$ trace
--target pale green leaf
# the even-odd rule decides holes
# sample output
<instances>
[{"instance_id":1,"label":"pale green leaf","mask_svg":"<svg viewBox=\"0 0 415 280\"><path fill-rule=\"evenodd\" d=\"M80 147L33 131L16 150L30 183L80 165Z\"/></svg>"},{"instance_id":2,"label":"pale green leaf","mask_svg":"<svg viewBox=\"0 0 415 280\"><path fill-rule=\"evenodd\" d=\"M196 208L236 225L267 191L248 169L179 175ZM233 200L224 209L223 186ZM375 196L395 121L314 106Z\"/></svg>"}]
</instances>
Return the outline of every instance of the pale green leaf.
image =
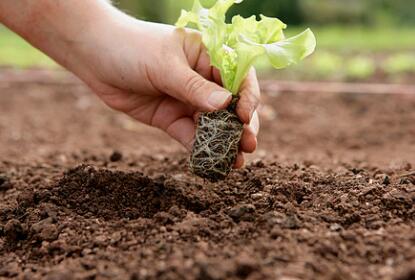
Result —
<instances>
[{"instance_id":1,"label":"pale green leaf","mask_svg":"<svg viewBox=\"0 0 415 280\"><path fill-rule=\"evenodd\" d=\"M195 0L192 10L189 12L183 11L176 25L177 27L195 26L201 32L203 42L211 59L211 64L220 70L221 75L224 86L235 95L237 95L243 82L256 59L261 56L267 57L271 64L278 69L284 68L290 65L298 62L313 52L315 48L316 42L314 35L309 29L302 33L289 39L285 39L283 31L287 26L278 19L268 17L261 15L259 22L255 16L244 18L240 16L234 16L230 25L225 22L227 12L233 4L242 2L244 0Z\"/></svg>"},{"instance_id":2,"label":"pale green leaf","mask_svg":"<svg viewBox=\"0 0 415 280\"><path fill-rule=\"evenodd\" d=\"M268 44L264 45L268 57L273 67L277 69L281 69L297 63L314 52L316 45L316 41L315 37L313 33L310 29L308 29L300 34L294 37L278 42L272 44Z\"/></svg>"}]
</instances>

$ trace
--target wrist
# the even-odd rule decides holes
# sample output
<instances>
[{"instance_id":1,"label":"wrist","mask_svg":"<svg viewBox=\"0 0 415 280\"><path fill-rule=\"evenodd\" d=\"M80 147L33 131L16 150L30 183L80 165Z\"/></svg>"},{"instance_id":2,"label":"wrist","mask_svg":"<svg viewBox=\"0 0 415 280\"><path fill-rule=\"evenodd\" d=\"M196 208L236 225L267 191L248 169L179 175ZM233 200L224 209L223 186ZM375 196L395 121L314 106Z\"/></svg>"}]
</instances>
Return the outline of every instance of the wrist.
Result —
<instances>
[{"instance_id":1,"label":"wrist","mask_svg":"<svg viewBox=\"0 0 415 280\"><path fill-rule=\"evenodd\" d=\"M95 32L116 10L105 0L95 0L91 1L77 0L66 1L46 0L21 0L17 1L11 0L2 0L0 4L0 21L17 33L33 45L41 50L61 64L66 67L71 68L71 63L75 57L77 51L84 45L88 44L89 37L93 37Z\"/></svg>"}]
</instances>

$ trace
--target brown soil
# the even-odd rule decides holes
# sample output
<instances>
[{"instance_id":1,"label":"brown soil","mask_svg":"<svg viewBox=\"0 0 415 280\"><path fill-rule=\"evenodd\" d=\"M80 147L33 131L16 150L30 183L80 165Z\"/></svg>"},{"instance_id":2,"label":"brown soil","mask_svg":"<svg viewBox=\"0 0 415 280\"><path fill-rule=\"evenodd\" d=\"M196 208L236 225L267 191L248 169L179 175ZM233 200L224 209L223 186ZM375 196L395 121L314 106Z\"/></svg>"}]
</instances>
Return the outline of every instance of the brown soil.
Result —
<instances>
[{"instance_id":1,"label":"brown soil","mask_svg":"<svg viewBox=\"0 0 415 280\"><path fill-rule=\"evenodd\" d=\"M381 96L265 93L261 114L263 122L259 150L249 158L246 168L233 172L225 182L211 184L188 173L186 152L161 132L140 125L106 108L81 85L8 84L3 81L0 87L0 278L37 279L369 279L415 280L415 98L410 96Z\"/></svg>"}]
</instances>

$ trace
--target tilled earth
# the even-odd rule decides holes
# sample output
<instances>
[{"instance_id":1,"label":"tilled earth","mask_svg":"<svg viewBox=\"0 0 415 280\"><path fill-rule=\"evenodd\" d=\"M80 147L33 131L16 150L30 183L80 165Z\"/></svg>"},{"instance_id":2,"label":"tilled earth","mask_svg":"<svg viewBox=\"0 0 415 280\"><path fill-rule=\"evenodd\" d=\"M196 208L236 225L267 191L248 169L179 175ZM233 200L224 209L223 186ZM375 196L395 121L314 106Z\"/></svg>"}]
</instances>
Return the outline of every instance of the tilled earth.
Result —
<instances>
[{"instance_id":1,"label":"tilled earth","mask_svg":"<svg viewBox=\"0 0 415 280\"><path fill-rule=\"evenodd\" d=\"M194 177L187 171L187 152L159 131L141 125L120 114L107 109L81 84L18 84L2 82L0 89L0 278L37 279L314 279L385 279L408 280L415 278L415 98L410 96L376 96L264 93L261 115L263 124L258 152L250 156L246 168L234 172L226 181L214 184Z\"/></svg>"}]
</instances>

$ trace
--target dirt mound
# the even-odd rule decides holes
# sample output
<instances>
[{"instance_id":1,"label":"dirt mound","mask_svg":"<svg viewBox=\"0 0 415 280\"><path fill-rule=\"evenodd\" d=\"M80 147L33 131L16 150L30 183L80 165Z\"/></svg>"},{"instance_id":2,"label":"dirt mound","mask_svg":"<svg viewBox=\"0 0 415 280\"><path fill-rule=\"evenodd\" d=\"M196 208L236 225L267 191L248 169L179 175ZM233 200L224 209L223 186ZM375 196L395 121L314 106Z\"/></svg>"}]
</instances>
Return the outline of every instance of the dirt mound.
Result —
<instances>
[{"instance_id":1,"label":"dirt mound","mask_svg":"<svg viewBox=\"0 0 415 280\"><path fill-rule=\"evenodd\" d=\"M61 270L45 272L48 276L58 272L59 276L75 273L78 279L88 271L97 275L97 268L109 264L104 261L108 256L105 247L123 251L121 260L112 260L108 274L127 277L148 275L143 279L154 279L161 275L163 279L185 278L189 271L181 264L185 262L192 267L190 275L204 279L241 279L260 276L271 279L274 272L268 268L286 263L291 264L289 270L295 275L329 275L327 279L338 277L350 270L347 263L382 265L396 259L411 259L413 241L410 233L415 221L415 189L411 174L404 170L389 171L389 175L377 169L344 167L335 172L301 164L287 165L259 161L231 175L228 181L217 184L197 184L187 175L168 177L158 174L175 165L165 160L147 159L148 163L160 169L151 177L139 172L111 170L90 165L83 165L71 168L48 186L37 185L36 189L23 191L16 197L16 206L0 208L0 235L5 237L3 252L26 252L22 257L27 261L43 260L48 263L59 257L70 256L78 260L72 264L66 263ZM139 250L144 256L120 272L116 266L135 255ZM12 265L3 275L15 275ZM155 267L145 273L135 267ZM300 273L294 273L297 263L302 263ZM35 174L34 169L28 168L28 174ZM176 253L177 245L181 251Z\"/></svg>"},{"instance_id":2,"label":"dirt mound","mask_svg":"<svg viewBox=\"0 0 415 280\"><path fill-rule=\"evenodd\" d=\"M49 200L58 205L70 208L80 215L102 217L106 219L115 219L124 218L135 219L140 217L149 218L153 217L156 213L170 209L173 206L186 209L197 213L209 207L209 202L194 196L188 197L181 191L180 187L170 184L166 178L161 176L156 179L151 179L139 172L129 172L113 171L105 169L99 169L92 166L82 165L66 172L63 178L55 185L51 191L52 195Z\"/></svg>"}]
</instances>

